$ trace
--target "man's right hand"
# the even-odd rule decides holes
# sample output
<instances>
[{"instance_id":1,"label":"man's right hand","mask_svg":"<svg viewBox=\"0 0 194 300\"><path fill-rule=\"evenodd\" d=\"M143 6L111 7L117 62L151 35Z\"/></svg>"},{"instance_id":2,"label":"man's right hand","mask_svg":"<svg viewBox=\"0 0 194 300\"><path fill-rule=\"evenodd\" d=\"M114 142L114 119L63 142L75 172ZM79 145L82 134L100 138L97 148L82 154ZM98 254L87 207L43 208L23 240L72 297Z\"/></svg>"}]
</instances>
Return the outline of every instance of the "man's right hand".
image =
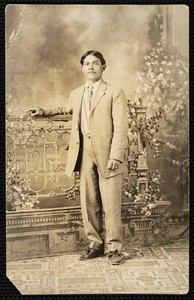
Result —
<instances>
[{"instance_id":1,"label":"man's right hand","mask_svg":"<svg viewBox=\"0 0 194 300\"><path fill-rule=\"evenodd\" d=\"M37 107L36 108L32 108L26 111L28 112L32 115L30 116L34 116L32 117L37 116L43 116L44 114L44 109Z\"/></svg>"}]
</instances>

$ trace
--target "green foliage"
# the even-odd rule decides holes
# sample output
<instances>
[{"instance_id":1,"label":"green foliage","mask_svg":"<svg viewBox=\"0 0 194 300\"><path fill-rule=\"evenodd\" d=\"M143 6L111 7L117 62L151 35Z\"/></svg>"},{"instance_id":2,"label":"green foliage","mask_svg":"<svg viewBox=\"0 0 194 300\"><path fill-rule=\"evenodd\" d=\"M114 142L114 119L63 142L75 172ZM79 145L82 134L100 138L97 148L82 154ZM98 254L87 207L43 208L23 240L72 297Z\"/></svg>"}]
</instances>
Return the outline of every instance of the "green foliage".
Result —
<instances>
[{"instance_id":1,"label":"green foliage","mask_svg":"<svg viewBox=\"0 0 194 300\"><path fill-rule=\"evenodd\" d=\"M153 208L154 208L158 205L157 204L164 200L164 197L161 192L162 181L161 180L161 176L158 170L154 171L156 172L149 172L149 174L148 189L144 190L141 194L138 192L137 185L137 176L134 180L134 177L130 178L127 178L126 182L124 184L124 191L123 189L124 196L128 198L129 203L134 203L133 209L129 208L128 212L131 214L134 214L136 209L137 209L137 204L140 203L141 205L141 209L140 213L144 216L141 217L144 219L150 216L151 216Z\"/></svg>"},{"instance_id":2,"label":"green foliage","mask_svg":"<svg viewBox=\"0 0 194 300\"><path fill-rule=\"evenodd\" d=\"M161 108L163 109L163 120L160 124L161 129L159 135L167 147L175 150L180 158L176 161L171 157L166 158L170 164L178 164L181 160L181 156L188 156L188 129L189 107L189 68L185 58L181 57L178 50L167 44L163 38L163 26L162 17L163 13L161 7L157 7L155 13L150 21L150 31L149 35L151 46L149 50L145 54L142 60L140 70L136 75L137 83L136 96L136 100L140 98L143 99L143 103L147 108L147 114L149 115L156 112ZM167 138L168 135L176 135L180 137L177 145L173 145Z\"/></svg>"},{"instance_id":3,"label":"green foliage","mask_svg":"<svg viewBox=\"0 0 194 300\"><path fill-rule=\"evenodd\" d=\"M157 136L158 132L159 132L160 124L161 121L164 117L164 110L160 107L150 116L146 115L145 118L138 118L137 115L136 108L139 107L135 104L131 103L131 101L128 101L128 115L129 131L133 136L132 142L133 141L137 146L137 133L139 130L141 139L144 148L147 147L153 150L153 157L159 157L160 155L160 145L165 143L164 142L164 141ZM138 159L139 153L137 152L133 152L131 157L129 157L129 160L135 164L133 165L136 165L135 161ZM131 167L134 168L135 170L135 167Z\"/></svg>"},{"instance_id":4,"label":"green foliage","mask_svg":"<svg viewBox=\"0 0 194 300\"><path fill-rule=\"evenodd\" d=\"M176 49L168 47L162 39L163 34L162 19L162 13L160 8L157 8L155 13L150 21L150 32L149 34L151 46L142 59L140 70L136 75L137 83L135 101L146 107L147 111L145 119L137 119L137 115L135 107L136 105L130 102L128 104L129 111L128 113L131 137L131 142L137 145L137 139L136 134L139 130L143 147L148 149L147 156L152 154L154 158L161 157L162 161L170 166L179 168L180 172L172 177L172 183L184 189L185 197L185 202L188 201L188 127L189 101L189 70L184 58L179 55ZM138 158L140 154L138 151L133 151L128 159L131 171L136 173ZM137 184L133 182L126 192L132 191L134 201L137 192L133 187ZM151 197L152 201L156 195L154 190L150 190ZM144 209L144 214L150 215L149 206ZM169 140L169 136L176 136L176 144L171 140ZM146 194L139 198L146 200Z\"/></svg>"},{"instance_id":5,"label":"green foliage","mask_svg":"<svg viewBox=\"0 0 194 300\"><path fill-rule=\"evenodd\" d=\"M36 195L33 195L26 180L23 179L21 175L21 171L16 170L16 169L13 165L12 161L9 157L7 160L6 185L6 197L8 205L11 205L11 209L17 211L26 210L30 210L34 208L39 201L37 200Z\"/></svg>"},{"instance_id":6,"label":"green foliage","mask_svg":"<svg viewBox=\"0 0 194 300\"><path fill-rule=\"evenodd\" d=\"M188 98L189 92L188 83L189 85L188 76L188 66L179 55L164 48L159 41L156 48L153 48L145 55L142 68L143 70L137 73L136 77L139 84L138 88L136 90L136 97L144 99L146 105L151 112L161 107L166 111L165 120L168 126L167 130L171 132L175 130L178 133L188 127ZM177 120L179 120L179 126L177 126Z\"/></svg>"},{"instance_id":7,"label":"green foliage","mask_svg":"<svg viewBox=\"0 0 194 300\"><path fill-rule=\"evenodd\" d=\"M138 160L141 154L141 152L137 150L132 152L128 158L128 161L130 172L134 172L135 176L129 176L126 180L123 191L125 197L128 196L128 201L134 203L134 208L129 210L129 214L134 214L137 207L136 204L137 202L142 203L141 215L145 218L150 216L154 207L156 207L157 203L163 200L164 198L161 192L161 176L158 170L154 172L149 172L148 189L141 194L138 192L137 185L138 172L137 168L138 164ZM139 132L142 145L144 149L152 149L152 153L153 157L159 157L161 153L160 147L164 142L163 140L159 139L157 135L159 131L161 121L164 117L164 111L161 107L153 114L151 116L145 115L145 118L137 116L137 111L139 106L140 108L142 104L142 99L138 99L140 104L139 105L131 103L131 101L128 101L128 112L129 134L130 139L137 147L138 145L137 136Z\"/></svg>"},{"instance_id":8,"label":"green foliage","mask_svg":"<svg viewBox=\"0 0 194 300\"><path fill-rule=\"evenodd\" d=\"M166 118L174 128L178 124L174 124L179 116L184 122L188 112L188 98L189 88L188 90L189 83L188 79L189 75L188 65L183 57L180 56L179 52L180 51L167 42L166 38L164 38L163 23L163 9L159 5L156 9L154 14L150 20L149 26L150 30L148 35L150 42L150 49L147 50L142 60L140 72L137 73L136 77L138 84L136 92L137 94L137 98L141 98L145 100L145 105L151 110L156 111L160 105L167 113Z\"/></svg>"}]
</instances>

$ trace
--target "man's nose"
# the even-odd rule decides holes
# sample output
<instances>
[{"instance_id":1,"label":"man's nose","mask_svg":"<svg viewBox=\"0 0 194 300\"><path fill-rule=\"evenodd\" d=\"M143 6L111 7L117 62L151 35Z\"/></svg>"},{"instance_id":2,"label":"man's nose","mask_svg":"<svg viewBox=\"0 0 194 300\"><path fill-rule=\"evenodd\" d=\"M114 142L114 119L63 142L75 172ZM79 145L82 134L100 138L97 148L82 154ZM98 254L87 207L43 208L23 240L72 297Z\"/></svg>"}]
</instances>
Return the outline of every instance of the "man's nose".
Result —
<instances>
[{"instance_id":1,"label":"man's nose","mask_svg":"<svg viewBox=\"0 0 194 300\"><path fill-rule=\"evenodd\" d=\"M90 64L89 67L89 69L93 69L93 64Z\"/></svg>"}]
</instances>

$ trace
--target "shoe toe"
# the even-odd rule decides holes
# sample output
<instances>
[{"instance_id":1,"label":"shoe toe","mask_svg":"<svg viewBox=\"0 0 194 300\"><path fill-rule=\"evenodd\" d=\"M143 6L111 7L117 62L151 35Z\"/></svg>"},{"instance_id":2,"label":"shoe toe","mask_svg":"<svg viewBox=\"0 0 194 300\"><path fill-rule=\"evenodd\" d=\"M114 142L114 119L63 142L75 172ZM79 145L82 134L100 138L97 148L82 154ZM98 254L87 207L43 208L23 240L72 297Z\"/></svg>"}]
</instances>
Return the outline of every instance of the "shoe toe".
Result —
<instances>
[{"instance_id":1,"label":"shoe toe","mask_svg":"<svg viewBox=\"0 0 194 300\"><path fill-rule=\"evenodd\" d=\"M110 252L109 255L109 259L111 264L114 265L119 265L123 263L124 262L123 258L121 254L120 255L116 249L114 252Z\"/></svg>"},{"instance_id":2,"label":"shoe toe","mask_svg":"<svg viewBox=\"0 0 194 300\"><path fill-rule=\"evenodd\" d=\"M120 257L116 257L118 258L112 258L111 263L113 265L119 265L123 263L123 259Z\"/></svg>"},{"instance_id":3,"label":"shoe toe","mask_svg":"<svg viewBox=\"0 0 194 300\"><path fill-rule=\"evenodd\" d=\"M85 252L87 253L83 253L80 257L79 260L89 260L97 257L102 256L104 255L104 251L102 250L98 250L90 248Z\"/></svg>"}]
</instances>

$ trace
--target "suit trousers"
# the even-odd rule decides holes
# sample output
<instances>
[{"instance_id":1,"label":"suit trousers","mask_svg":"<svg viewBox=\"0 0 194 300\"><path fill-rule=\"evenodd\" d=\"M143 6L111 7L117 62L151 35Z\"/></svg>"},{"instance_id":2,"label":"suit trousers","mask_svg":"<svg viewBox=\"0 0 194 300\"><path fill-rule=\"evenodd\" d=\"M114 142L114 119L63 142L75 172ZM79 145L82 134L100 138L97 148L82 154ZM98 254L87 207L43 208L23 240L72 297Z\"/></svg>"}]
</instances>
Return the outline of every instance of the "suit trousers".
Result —
<instances>
[{"instance_id":1,"label":"suit trousers","mask_svg":"<svg viewBox=\"0 0 194 300\"><path fill-rule=\"evenodd\" d=\"M102 235L103 230L102 221L102 209L104 210L105 218L106 240L108 251L118 250L120 254L123 244L123 234L121 218L121 200L122 178L122 173L108 178L104 178L100 175L91 142L90 138L86 136L83 136L83 145L82 160L80 172L80 190L82 214L85 232L87 237L90 242L90 247L94 249L101 249L104 245L104 241Z\"/></svg>"}]
</instances>

